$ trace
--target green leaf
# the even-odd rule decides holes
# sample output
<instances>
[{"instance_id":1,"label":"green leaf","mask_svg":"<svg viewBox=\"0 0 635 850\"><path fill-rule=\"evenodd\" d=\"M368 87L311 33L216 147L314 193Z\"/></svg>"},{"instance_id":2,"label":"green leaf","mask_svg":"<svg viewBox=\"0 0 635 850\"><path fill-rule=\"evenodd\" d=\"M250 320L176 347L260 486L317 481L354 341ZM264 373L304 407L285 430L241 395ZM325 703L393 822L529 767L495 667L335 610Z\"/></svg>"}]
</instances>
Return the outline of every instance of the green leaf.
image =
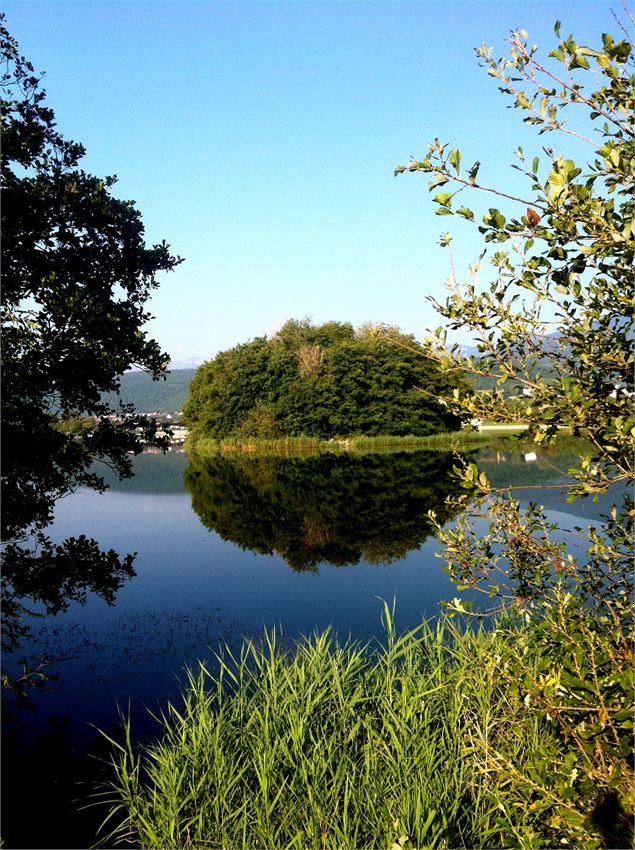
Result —
<instances>
[{"instance_id":1,"label":"green leaf","mask_svg":"<svg viewBox=\"0 0 635 850\"><path fill-rule=\"evenodd\" d=\"M549 185L559 187L564 187L567 183L565 175L558 171L552 170L548 177L548 181Z\"/></svg>"},{"instance_id":2,"label":"green leaf","mask_svg":"<svg viewBox=\"0 0 635 850\"><path fill-rule=\"evenodd\" d=\"M548 183L551 187L550 196L552 200L557 200L565 191L567 183L566 177L556 170L552 170L548 177Z\"/></svg>"},{"instance_id":3,"label":"green leaf","mask_svg":"<svg viewBox=\"0 0 635 850\"><path fill-rule=\"evenodd\" d=\"M532 102L528 98L524 92L518 92L516 98L515 105L519 108L527 110L532 110Z\"/></svg>"},{"instance_id":4,"label":"green leaf","mask_svg":"<svg viewBox=\"0 0 635 850\"><path fill-rule=\"evenodd\" d=\"M449 180L449 178L442 174L436 174L428 183L428 190L431 191L436 188L446 184Z\"/></svg>"},{"instance_id":5,"label":"green leaf","mask_svg":"<svg viewBox=\"0 0 635 850\"><path fill-rule=\"evenodd\" d=\"M498 209L494 208L490 208L488 212L483 217L483 223L499 230L504 228L506 223L506 219Z\"/></svg>"},{"instance_id":6,"label":"green leaf","mask_svg":"<svg viewBox=\"0 0 635 850\"><path fill-rule=\"evenodd\" d=\"M450 206L451 199L453 194L452 192L446 192L442 193L435 195L433 200L438 203L444 206Z\"/></svg>"},{"instance_id":7,"label":"green leaf","mask_svg":"<svg viewBox=\"0 0 635 850\"><path fill-rule=\"evenodd\" d=\"M614 714L613 717L614 722L618 723L622 723L624 721L633 719L633 713L631 709L622 709Z\"/></svg>"},{"instance_id":8,"label":"green leaf","mask_svg":"<svg viewBox=\"0 0 635 850\"><path fill-rule=\"evenodd\" d=\"M590 67L588 60L582 55L581 56L577 50L571 61L570 66L569 64L570 69L580 68L589 69Z\"/></svg>"},{"instance_id":9,"label":"green leaf","mask_svg":"<svg viewBox=\"0 0 635 850\"><path fill-rule=\"evenodd\" d=\"M454 149L451 153L449 159L450 164L454 167L458 175L460 169L461 153L459 149Z\"/></svg>"},{"instance_id":10,"label":"green leaf","mask_svg":"<svg viewBox=\"0 0 635 850\"><path fill-rule=\"evenodd\" d=\"M593 686L588 684L576 676L572 676L563 669L561 673L561 682L565 687L574 691L577 690L584 690L593 693L595 692Z\"/></svg>"}]
</instances>

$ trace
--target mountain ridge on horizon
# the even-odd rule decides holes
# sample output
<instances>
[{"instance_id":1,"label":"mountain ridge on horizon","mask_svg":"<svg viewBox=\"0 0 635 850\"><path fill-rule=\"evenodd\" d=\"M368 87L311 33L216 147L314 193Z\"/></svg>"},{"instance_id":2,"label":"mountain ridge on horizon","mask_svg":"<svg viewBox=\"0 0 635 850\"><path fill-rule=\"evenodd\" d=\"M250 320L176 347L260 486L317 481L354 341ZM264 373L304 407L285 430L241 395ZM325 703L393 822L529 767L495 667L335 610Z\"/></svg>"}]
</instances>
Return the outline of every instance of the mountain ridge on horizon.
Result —
<instances>
[{"instance_id":1,"label":"mountain ridge on horizon","mask_svg":"<svg viewBox=\"0 0 635 850\"><path fill-rule=\"evenodd\" d=\"M177 367L169 370L164 380L154 381L150 374L141 370L129 371L121 375L120 394L112 393L104 393L101 399L107 402L116 410L120 401L134 404L136 411L143 414L154 413L161 413L165 414L181 412L187 399L190 383L196 371L196 367L182 368Z\"/></svg>"}]
</instances>

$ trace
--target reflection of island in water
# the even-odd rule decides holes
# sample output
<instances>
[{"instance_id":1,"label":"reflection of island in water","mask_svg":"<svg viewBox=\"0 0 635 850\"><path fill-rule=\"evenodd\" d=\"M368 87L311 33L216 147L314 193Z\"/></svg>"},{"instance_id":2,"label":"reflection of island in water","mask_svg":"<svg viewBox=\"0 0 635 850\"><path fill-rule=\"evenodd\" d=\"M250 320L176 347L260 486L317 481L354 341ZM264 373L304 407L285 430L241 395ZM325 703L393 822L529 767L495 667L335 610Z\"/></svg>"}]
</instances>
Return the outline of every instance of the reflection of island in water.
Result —
<instances>
[{"instance_id":1,"label":"reflection of island in water","mask_svg":"<svg viewBox=\"0 0 635 850\"><path fill-rule=\"evenodd\" d=\"M338 566L356 564L362 559L375 565L404 558L410 550L417 549L434 531L427 512L433 509L442 523L451 518L444 501L458 486L449 474L457 458L450 453L416 452L412 453L355 455L324 455L307 457L235 456L230 459L220 456L193 460L185 473L185 484L192 497L192 506L206 528L243 548L263 554L277 553L295 570L315 570L318 564L327 562Z\"/></svg>"}]
</instances>

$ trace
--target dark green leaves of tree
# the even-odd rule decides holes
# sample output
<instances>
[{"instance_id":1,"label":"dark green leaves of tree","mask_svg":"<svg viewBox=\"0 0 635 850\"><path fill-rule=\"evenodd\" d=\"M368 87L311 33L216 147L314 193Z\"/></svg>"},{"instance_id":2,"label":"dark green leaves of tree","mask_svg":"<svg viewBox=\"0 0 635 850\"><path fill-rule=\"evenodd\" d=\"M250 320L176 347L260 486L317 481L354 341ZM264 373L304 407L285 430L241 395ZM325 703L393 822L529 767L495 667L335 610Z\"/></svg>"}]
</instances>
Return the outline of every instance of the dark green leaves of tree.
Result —
<instances>
[{"instance_id":1,"label":"dark green leaves of tree","mask_svg":"<svg viewBox=\"0 0 635 850\"><path fill-rule=\"evenodd\" d=\"M150 317L146 307L160 272L172 270L181 260L171 255L166 242L146 247L141 216L132 203L113 196L114 177L97 178L79 167L85 148L62 138L32 65L19 54L16 42L0 23L0 49L5 70L2 76L2 249L3 271L2 304L2 471L4 540L10 544L4 553L3 588L10 598L22 592L59 610L68 598L77 598L90 588L109 598L132 570L130 558L101 552L95 542L82 537L52 546L43 530L51 521L55 500L83 485L102 490L104 484L91 468L94 459L103 459L122 476L130 475L130 453L138 453L146 442L162 445L154 422L135 415L131 406L113 406L102 400L102 393L118 391L120 375L135 364L157 379L163 375L169 359L141 328ZM85 428L65 427L84 416Z\"/></svg>"},{"instance_id":2,"label":"dark green leaves of tree","mask_svg":"<svg viewBox=\"0 0 635 850\"><path fill-rule=\"evenodd\" d=\"M368 325L356 330L349 324L333 322L314 327L307 321L291 320L271 339L262 337L224 352L199 368L190 388L190 396L184 412L194 440L202 438L270 438L301 435L328 438L353 435L423 435L458 429L461 419L449 411L439 398L463 383L442 372L425 354L415 339L392 328Z\"/></svg>"}]
</instances>

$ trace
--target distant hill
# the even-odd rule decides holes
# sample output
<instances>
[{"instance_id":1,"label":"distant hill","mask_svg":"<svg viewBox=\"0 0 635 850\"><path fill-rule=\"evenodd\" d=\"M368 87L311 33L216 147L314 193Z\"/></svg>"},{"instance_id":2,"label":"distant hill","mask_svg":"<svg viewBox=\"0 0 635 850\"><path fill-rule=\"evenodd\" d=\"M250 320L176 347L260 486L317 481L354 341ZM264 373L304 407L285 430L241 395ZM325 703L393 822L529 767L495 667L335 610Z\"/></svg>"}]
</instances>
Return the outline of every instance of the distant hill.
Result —
<instances>
[{"instance_id":1,"label":"distant hill","mask_svg":"<svg viewBox=\"0 0 635 850\"><path fill-rule=\"evenodd\" d=\"M188 395L188 387L196 371L194 368L176 369L170 372L165 380L154 381L147 373L139 371L126 372L121 379L121 401L128 403L133 403L138 413L173 413L182 410ZM106 393L103 398L115 407L117 403L117 396L112 393Z\"/></svg>"}]
</instances>

